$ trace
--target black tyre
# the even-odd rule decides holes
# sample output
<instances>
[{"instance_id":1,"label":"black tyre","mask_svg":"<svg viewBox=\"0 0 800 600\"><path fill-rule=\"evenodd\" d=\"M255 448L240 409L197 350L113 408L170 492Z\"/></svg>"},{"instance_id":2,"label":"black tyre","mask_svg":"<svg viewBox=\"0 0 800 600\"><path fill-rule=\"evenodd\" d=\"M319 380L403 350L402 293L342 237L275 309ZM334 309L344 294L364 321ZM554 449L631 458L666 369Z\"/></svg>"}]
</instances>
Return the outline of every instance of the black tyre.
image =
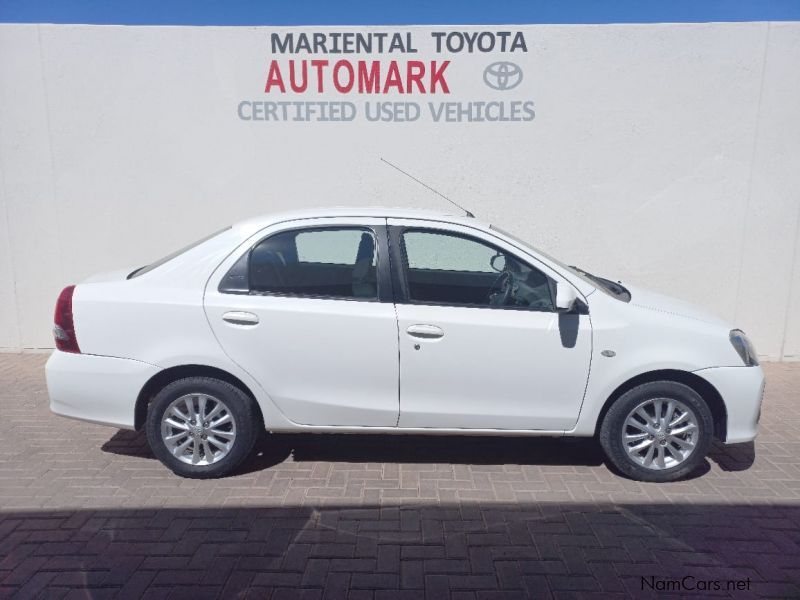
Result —
<instances>
[{"instance_id":1,"label":"black tyre","mask_svg":"<svg viewBox=\"0 0 800 600\"><path fill-rule=\"evenodd\" d=\"M206 377L190 377L173 382L165 387L154 397L148 409L146 431L149 444L156 457L176 474L190 478L212 478L225 476L233 471L250 453L263 427L253 400L238 388L226 382Z\"/></svg>"},{"instance_id":2,"label":"black tyre","mask_svg":"<svg viewBox=\"0 0 800 600\"><path fill-rule=\"evenodd\" d=\"M665 482L680 479L693 472L705 458L711 445L713 434L713 416L703 398L691 388L683 384L670 381L658 381L639 385L619 397L608 410L601 425L599 440L609 461L623 474L633 479L650 482Z\"/></svg>"}]
</instances>

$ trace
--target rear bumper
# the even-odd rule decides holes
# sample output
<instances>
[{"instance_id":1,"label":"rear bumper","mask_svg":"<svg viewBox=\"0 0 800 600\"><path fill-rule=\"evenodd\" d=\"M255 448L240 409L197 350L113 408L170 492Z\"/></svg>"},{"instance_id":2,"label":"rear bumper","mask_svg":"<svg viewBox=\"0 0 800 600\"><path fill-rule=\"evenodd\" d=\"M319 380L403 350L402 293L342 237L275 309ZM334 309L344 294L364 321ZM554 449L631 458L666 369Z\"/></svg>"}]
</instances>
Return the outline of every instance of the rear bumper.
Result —
<instances>
[{"instance_id":1,"label":"rear bumper","mask_svg":"<svg viewBox=\"0 0 800 600\"><path fill-rule=\"evenodd\" d=\"M765 382L764 373L760 366L748 367L719 367L700 370L694 373L713 385L720 394L725 404L727 413L727 435L725 443L729 444L747 442L756 438Z\"/></svg>"},{"instance_id":2,"label":"rear bumper","mask_svg":"<svg viewBox=\"0 0 800 600\"><path fill-rule=\"evenodd\" d=\"M161 369L156 366L134 360L54 351L46 364L45 371L51 411L58 415L121 428L133 429L136 399L146 382Z\"/></svg>"}]
</instances>

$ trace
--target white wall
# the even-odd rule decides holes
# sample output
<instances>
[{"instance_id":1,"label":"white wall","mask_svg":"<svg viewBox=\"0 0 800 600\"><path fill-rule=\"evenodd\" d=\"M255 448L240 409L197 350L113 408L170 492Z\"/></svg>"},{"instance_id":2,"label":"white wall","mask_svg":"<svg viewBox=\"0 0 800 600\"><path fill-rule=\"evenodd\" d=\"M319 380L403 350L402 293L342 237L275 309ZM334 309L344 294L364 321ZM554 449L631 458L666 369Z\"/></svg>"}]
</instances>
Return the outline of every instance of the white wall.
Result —
<instances>
[{"instance_id":1,"label":"white wall","mask_svg":"<svg viewBox=\"0 0 800 600\"><path fill-rule=\"evenodd\" d=\"M429 33L442 27L373 28L377 31L411 31L419 54L366 57L378 60L452 60L447 70L450 95L388 97L416 101L533 100L535 120L510 123L433 123L428 117L413 123L246 122L236 116L239 101L281 99L263 92L270 56L269 34L283 29L254 27L230 28L0 25L0 349L51 347L50 325L55 298L62 287L98 271L144 263L232 221L255 214L300 206L372 204L449 209L444 202L379 162L383 155L473 210L570 263L706 305L751 333L763 358L800 359L800 68L800 23L743 23L504 27L524 31L528 53L435 55ZM483 67L498 60L509 60L523 68L524 80L515 90L494 91L482 82ZM330 94L321 99L351 101L363 109L364 96ZM452 27L459 31L499 30L494 27Z\"/></svg>"}]
</instances>

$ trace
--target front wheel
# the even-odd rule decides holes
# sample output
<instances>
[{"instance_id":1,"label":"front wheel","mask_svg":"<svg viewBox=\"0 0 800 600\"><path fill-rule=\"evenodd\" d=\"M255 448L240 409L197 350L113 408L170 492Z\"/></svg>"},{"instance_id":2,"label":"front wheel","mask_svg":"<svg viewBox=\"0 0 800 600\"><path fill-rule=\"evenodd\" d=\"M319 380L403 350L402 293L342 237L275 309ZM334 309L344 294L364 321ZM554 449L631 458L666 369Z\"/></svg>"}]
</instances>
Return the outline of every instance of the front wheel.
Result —
<instances>
[{"instance_id":1,"label":"front wheel","mask_svg":"<svg viewBox=\"0 0 800 600\"><path fill-rule=\"evenodd\" d=\"M156 457L176 474L190 478L211 478L225 476L234 470L250 453L258 436L260 423L252 399L233 385L216 379L204 377L190 377L173 382L164 388L155 396L148 409L146 430L149 444Z\"/></svg>"},{"instance_id":2,"label":"front wheel","mask_svg":"<svg viewBox=\"0 0 800 600\"><path fill-rule=\"evenodd\" d=\"M713 437L713 417L706 403L699 394L684 384L668 381L658 381L640 385L628 391L615 401L606 414L601 427L599 441L611 463L622 473L634 479L651 482L664 482L677 480L691 473L706 457Z\"/></svg>"}]
</instances>

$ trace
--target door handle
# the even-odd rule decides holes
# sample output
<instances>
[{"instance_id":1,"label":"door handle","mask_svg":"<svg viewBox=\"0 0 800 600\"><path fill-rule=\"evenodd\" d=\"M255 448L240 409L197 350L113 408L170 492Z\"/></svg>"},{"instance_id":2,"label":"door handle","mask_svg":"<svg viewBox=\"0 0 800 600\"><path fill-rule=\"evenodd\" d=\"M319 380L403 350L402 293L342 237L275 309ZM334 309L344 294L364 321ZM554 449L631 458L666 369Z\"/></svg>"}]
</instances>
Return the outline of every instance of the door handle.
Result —
<instances>
[{"instance_id":1,"label":"door handle","mask_svg":"<svg viewBox=\"0 0 800 600\"><path fill-rule=\"evenodd\" d=\"M259 319L257 315L246 311L231 311L225 313L222 317L224 321L235 325L248 326L254 326L259 323Z\"/></svg>"},{"instance_id":2,"label":"door handle","mask_svg":"<svg viewBox=\"0 0 800 600\"><path fill-rule=\"evenodd\" d=\"M412 325L407 328L407 333L412 337L420 339L436 339L444 337L444 331L439 327L432 325Z\"/></svg>"}]
</instances>

